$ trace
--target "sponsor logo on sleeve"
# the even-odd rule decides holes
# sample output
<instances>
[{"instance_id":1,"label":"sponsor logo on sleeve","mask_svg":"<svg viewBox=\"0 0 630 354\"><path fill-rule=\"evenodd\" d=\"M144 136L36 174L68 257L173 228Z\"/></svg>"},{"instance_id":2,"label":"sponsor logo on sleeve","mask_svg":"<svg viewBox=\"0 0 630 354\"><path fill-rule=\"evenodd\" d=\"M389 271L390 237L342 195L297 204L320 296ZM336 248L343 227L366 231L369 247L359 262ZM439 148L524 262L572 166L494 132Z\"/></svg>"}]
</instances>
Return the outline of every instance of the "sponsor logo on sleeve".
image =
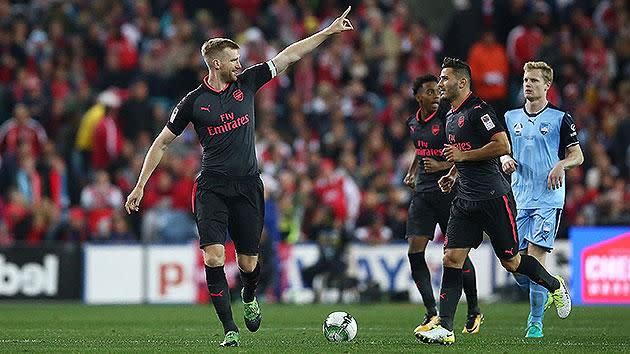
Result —
<instances>
[{"instance_id":1,"label":"sponsor logo on sleeve","mask_svg":"<svg viewBox=\"0 0 630 354\"><path fill-rule=\"evenodd\" d=\"M174 121L176 117L178 112L178 108L176 107L175 107L172 112L171 115L170 120L168 120L172 123L174 123Z\"/></svg>"},{"instance_id":2,"label":"sponsor logo on sleeve","mask_svg":"<svg viewBox=\"0 0 630 354\"><path fill-rule=\"evenodd\" d=\"M494 123L488 114L486 114L481 117L481 120L487 130L489 131L495 127L495 125Z\"/></svg>"}]
</instances>

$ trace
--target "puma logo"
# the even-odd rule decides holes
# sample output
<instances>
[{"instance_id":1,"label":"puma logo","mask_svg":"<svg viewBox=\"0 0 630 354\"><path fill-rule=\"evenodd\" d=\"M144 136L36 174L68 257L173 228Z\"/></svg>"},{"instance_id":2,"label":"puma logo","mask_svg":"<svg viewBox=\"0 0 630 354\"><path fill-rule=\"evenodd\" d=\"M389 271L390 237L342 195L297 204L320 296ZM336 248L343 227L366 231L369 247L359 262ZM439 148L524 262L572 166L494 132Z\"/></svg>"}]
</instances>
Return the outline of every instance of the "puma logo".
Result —
<instances>
[{"instance_id":1,"label":"puma logo","mask_svg":"<svg viewBox=\"0 0 630 354\"><path fill-rule=\"evenodd\" d=\"M446 298L446 294L445 293L441 293L440 295L440 299L443 300Z\"/></svg>"},{"instance_id":2,"label":"puma logo","mask_svg":"<svg viewBox=\"0 0 630 354\"><path fill-rule=\"evenodd\" d=\"M508 254L513 256L514 254L513 255L513 250L511 249L507 250L505 250L504 253Z\"/></svg>"},{"instance_id":3,"label":"puma logo","mask_svg":"<svg viewBox=\"0 0 630 354\"><path fill-rule=\"evenodd\" d=\"M223 295L223 290L222 290L218 293L214 293L210 292L209 295L212 297L222 297Z\"/></svg>"},{"instance_id":4,"label":"puma logo","mask_svg":"<svg viewBox=\"0 0 630 354\"><path fill-rule=\"evenodd\" d=\"M206 105L208 106L202 106L201 105L200 110L210 112L210 105Z\"/></svg>"}]
</instances>

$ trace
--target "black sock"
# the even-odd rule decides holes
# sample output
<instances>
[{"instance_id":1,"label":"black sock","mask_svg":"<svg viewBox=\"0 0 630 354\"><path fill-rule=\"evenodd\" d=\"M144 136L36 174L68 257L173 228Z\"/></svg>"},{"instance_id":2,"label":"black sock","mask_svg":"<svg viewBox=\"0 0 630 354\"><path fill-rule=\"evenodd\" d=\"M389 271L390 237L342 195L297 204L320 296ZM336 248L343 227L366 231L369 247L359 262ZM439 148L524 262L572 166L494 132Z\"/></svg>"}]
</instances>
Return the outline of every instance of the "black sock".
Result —
<instances>
[{"instance_id":1,"label":"black sock","mask_svg":"<svg viewBox=\"0 0 630 354\"><path fill-rule=\"evenodd\" d=\"M453 331L453 322L459 300L461 296L463 283L462 269L444 267L442 281L442 287L440 291L440 307L439 311L440 317L440 325L449 331Z\"/></svg>"},{"instance_id":2,"label":"black sock","mask_svg":"<svg viewBox=\"0 0 630 354\"><path fill-rule=\"evenodd\" d=\"M560 282L550 274L547 271L539 262L536 258L528 255L521 255L521 261L516 271L516 272L524 275L530 278L534 282L543 286L548 290L552 292L560 288Z\"/></svg>"},{"instance_id":3,"label":"black sock","mask_svg":"<svg viewBox=\"0 0 630 354\"><path fill-rule=\"evenodd\" d=\"M258 262L254 270L250 273L246 273L240 270L240 274L241 280L243 284L243 302L250 302L254 300L255 295L260 273L260 263Z\"/></svg>"},{"instance_id":4,"label":"black sock","mask_svg":"<svg viewBox=\"0 0 630 354\"><path fill-rule=\"evenodd\" d=\"M466 257L462 270L463 284L463 288L466 298L468 309L468 315L479 314L480 312L478 305L478 301L476 285L476 277L475 270L474 266L469 257Z\"/></svg>"},{"instance_id":5,"label":"black sock","mask_svg":"<svg viewBox=\"0 0 630 354\"><path fill-rule=\"evenodd\" d=\"M437 315L436 302L433 294L433 290L431 282L430 273L424 257L424 252L420 252L418 253L409 253L408 256L411 268L411 274L416 286L420 293L423 300L424 305L426 308L429 315Z\"/></svg>"},{"instance_id":6,"label":"black sock","mask_svg":"<svg viewBox=\"0 0 630 354\"><path fill-rule=\"evenodd\" d=\"M233 319L230 303L230 292L225 275L223 266L215 267L211 267L205 266L206 279L210 296L216 312L224 328L224 332L233 331L239 331Z\"/></svg>"}]
</instances>

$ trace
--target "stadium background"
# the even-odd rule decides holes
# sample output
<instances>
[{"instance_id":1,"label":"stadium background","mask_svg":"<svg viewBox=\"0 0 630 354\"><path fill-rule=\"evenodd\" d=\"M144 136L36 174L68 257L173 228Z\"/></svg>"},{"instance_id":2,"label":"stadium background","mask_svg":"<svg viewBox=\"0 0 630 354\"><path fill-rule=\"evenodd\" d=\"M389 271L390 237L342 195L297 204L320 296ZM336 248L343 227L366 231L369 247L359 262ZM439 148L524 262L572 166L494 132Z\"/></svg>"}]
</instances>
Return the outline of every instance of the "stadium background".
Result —
<instances>
[{"instance_id":1,"label":"stadium background","mask_svg":"<svg viewBox=\"0 0 630 354\"><path fill-rule=\"evenodd\" d=\"M604 241L613 236L623 236L616 247L629 265L628 226L630 222L630 98L630 9L625 1L552 0L358 1L215 0L210 7L201 1L0 1L0 272L0 298L81 298L88 302L205 302L189 194L199 166L200 148L190 126L172 145L146 187L140 213L129 216L123 212L123 201L135 182L148 146L167 121L172 107L186 93L197 86L207 71L198 51L206 38L224 36L240 43L243 67L272 58L279 50L327 25L347 5L354 5L350 17L357 30L334 37L261 89L257 96L257 150L267 198L263 251L265 274L261 295L267 302L302 301L312 295L287 291L304 286L299 269L327 255L346 262L327 262L333 273L349 273L347 277L326 280L356 289L347 300L418 299L407 275L403 237L410 191L401 184L414 151L407 137L405 120L417 110L411 95L411 83L418 74L438 72L442 56L462 57L472 64L474 91L501 112L521 104L520 82L524 61L545 60L556 70L549 101L573 113L586 163L567 174L567 194L558 249L550 267L566 275L583 270L568 235L575 230L581 239ZM506 274L492 261L484 245L477 253L485 300L516 296ZM630 303L630 281L627 277L609 282L612 303ZM114 288L137 292L90 300L89 294ZM439 273L440 243L430 250L432 267ZM319 292L320 301L335 301L336 297Z\"/></svg>"}]
</instances>

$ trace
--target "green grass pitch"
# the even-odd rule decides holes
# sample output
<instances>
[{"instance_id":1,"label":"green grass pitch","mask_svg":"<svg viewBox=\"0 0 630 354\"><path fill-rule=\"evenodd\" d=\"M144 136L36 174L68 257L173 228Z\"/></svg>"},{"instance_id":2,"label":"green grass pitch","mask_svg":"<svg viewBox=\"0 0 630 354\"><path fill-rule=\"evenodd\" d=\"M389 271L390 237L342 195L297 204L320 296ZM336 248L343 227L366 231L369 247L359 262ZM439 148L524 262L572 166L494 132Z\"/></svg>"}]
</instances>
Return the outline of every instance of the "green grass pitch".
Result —
<instances>
[{"instance_id":1,"label":"green grass pitch","mask_svg":"<svg viewBox=\"0 0 630 354\"><path fill-rule=\"evenodd\" d=\"M554 312L547 312L545 324L545 337L541 340L526 340L523 336L528 304L481 304L486 319L480 333L473 336L460 334L466 310L465 304L460 305L456 321L456 344L448 347L417 343L411 332L420 318L420 306L410 304L328 305L262 305L263 315L262 328L256 333L249 333L242 322L242 306L234 304L234 315L241 330L241 348L219 348L218 344L222 339L222 331L212 308L208 306L190 305L89 306L75 303L2 302L0 306L0 352L66 352L81 353L92 352L125 353L183 352L308 353L399 353L426 352L479 353L483 352L504 353L528 352L555 353L591 353L630 352L630 307L576 307L567 320L560 320ZM321 324L328 313L335 310L347 311L356 317L359 329L357 338L351 343L327 343L321 332Z\"/></svg>"}]
</instances>

